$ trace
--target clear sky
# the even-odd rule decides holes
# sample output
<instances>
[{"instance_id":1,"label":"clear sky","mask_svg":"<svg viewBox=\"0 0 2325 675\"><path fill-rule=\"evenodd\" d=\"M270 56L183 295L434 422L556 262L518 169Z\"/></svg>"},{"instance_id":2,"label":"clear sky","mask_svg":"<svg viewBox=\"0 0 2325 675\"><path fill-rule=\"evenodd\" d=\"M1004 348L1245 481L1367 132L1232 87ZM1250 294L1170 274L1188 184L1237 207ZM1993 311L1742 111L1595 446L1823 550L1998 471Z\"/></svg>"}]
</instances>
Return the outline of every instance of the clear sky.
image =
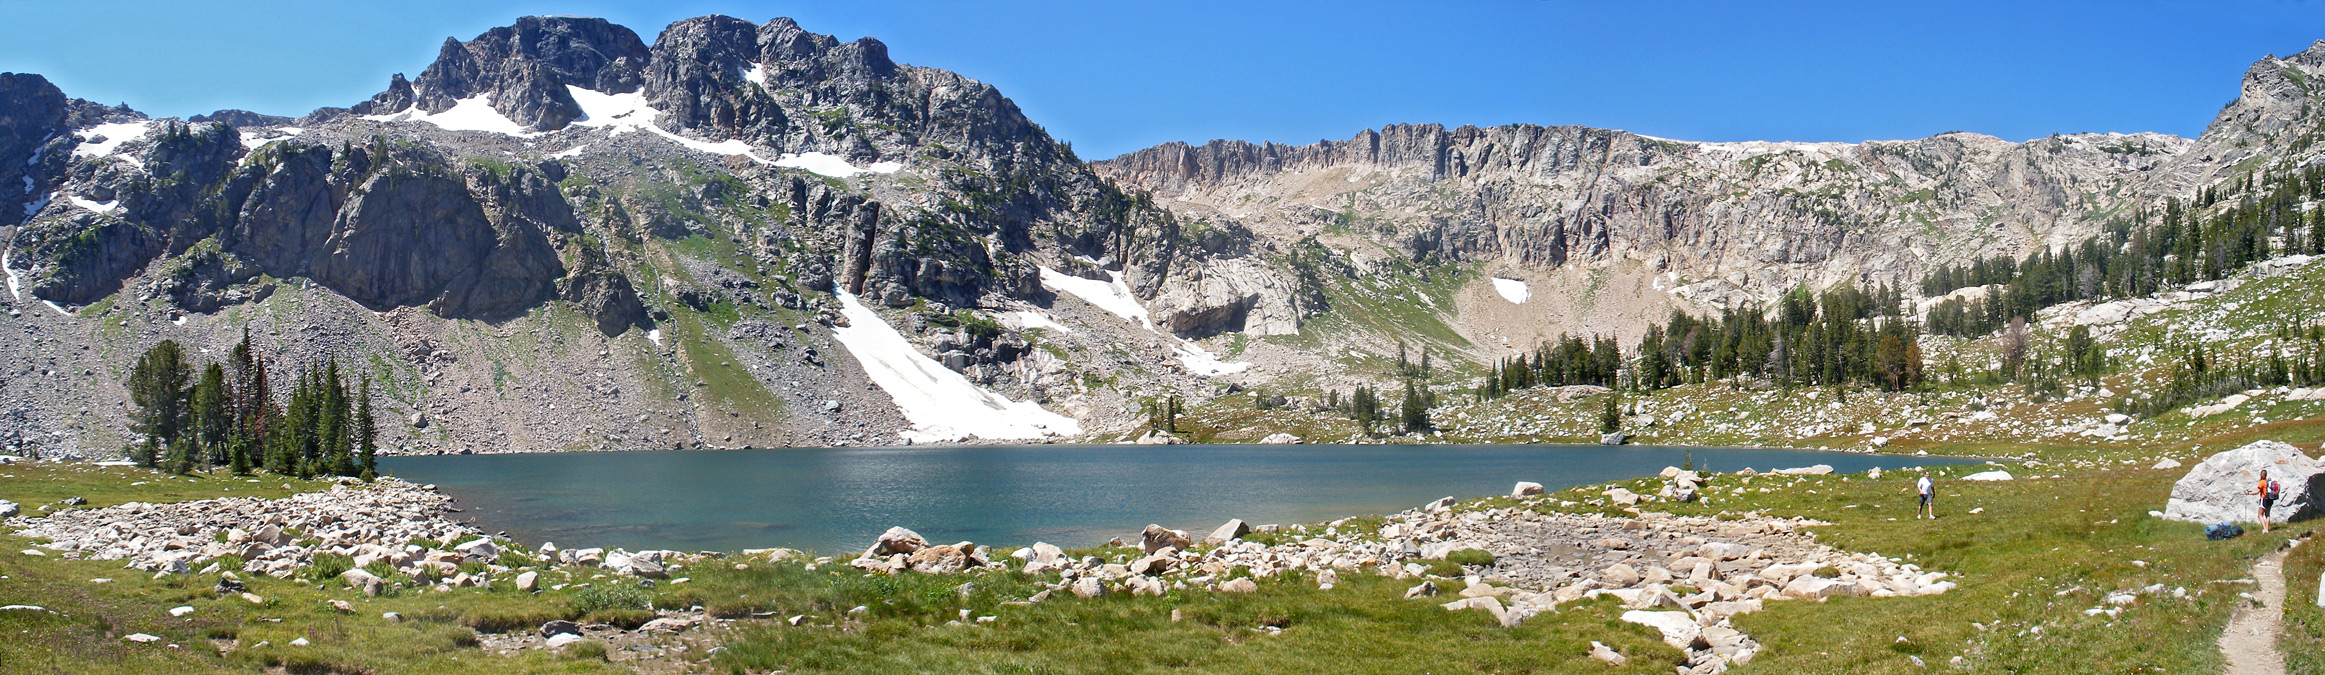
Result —
<instances>
[{"instance_id":1,"label":"clear sky","mask_svg":"<svg viewBox=\"0 0 2325 675\"><path fill-rule=\"evenodd\" d=\"M1029 2L514 0L282 1L0 0L0 70L43 73L72 95L170 117L232 107L295 116L322 105L350 105L383 88L391 73L418 75L447 36L465 39L524 14L594 14L628 26L650 42L669 21L716 12L757 21L789 15L813 32L881 38L900 62L952 70L995 85L1085 158L1098 159L1165 141L1222 138L1307 143L1389 123L1589 125L1688 140L1850 141L1920 137L1956 129L2018 139L2085 131L2157 131L2193 136L2237 93L2240 74L2262 55L2296 53L2325 35L2325 3L2296 0L2120 0L2113 2L1824 2L1549 0L1390 2Z\"/></svg>"}]
</instances>

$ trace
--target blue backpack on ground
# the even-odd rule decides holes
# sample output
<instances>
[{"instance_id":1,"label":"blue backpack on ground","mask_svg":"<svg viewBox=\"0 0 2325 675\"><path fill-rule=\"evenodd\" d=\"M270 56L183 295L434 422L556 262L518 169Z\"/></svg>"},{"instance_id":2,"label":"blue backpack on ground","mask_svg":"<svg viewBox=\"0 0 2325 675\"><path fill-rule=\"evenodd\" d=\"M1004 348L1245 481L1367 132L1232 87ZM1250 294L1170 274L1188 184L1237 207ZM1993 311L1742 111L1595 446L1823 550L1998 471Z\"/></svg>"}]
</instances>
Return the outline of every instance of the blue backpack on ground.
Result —
<instances>
[{"instance_id":1,"label":"blue backpack on ground","mask_svg":"<svg viewBox=\"0 0 2325 675\"><path fill-rule=\"evenodd\" d=\"M2244 532L2241 527L2231 522L2221 522L2207 527L2205 531L2207 539L2216 541L2229 539L2241 536Z\"/></svg>"}]
</instances>

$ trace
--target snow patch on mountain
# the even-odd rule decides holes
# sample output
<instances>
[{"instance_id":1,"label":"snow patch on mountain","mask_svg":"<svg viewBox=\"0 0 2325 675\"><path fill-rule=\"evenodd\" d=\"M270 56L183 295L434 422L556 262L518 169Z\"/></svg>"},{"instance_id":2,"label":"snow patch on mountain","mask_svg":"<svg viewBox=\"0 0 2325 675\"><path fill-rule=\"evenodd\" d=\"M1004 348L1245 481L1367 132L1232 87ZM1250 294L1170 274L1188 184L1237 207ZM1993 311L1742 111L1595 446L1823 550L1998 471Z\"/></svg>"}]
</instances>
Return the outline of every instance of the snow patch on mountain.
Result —
<instances>
[{"instance_id":1,"label":"snow patch on mountain","mask_svg":"<svg viewBox=\"0 0 2325 675\"><path fill-rule=\"evenodd\" d=\"M450 131L474 131L502 134L522 138L530 138L542 135L515 122L491 107L491 94L480 94L473 97L456 100L453 107L439 113L428 113L415 107L389 114L364 116L363 119L386 123L425 122Z\"/></svg>"},{"instance_id":2,"label":"snow patch on mountain","mask_svg":"<svg viewBox=\"0 0 2325 675\"><path fill-rule=\"evenodd\" d=\"M971 437L1004 440L1080 435L1081 429L1077 420L1045 410L1033 401L1014 401L982 388L915 349L907 339L851 293L838 292L847 326L833 326L832 335L860 362L869 378L890 396L915 429L903 435L912 442L951 442Z\"/></svg>"},{"instance_id":3,"label":"snow patch on mountain","mask_svg":"<svg viewBox=\"0 0 2325 675\"><path fill-rule=\"evenodd\" d=\"M1525 281L1495 277L1491 281L1496 292L1513 304L1525 304L1530 297L1530 288Z\"/></svg>"},{"instance_id":4,"label":"snow patch on mountain","mask_svg":"<svg viewBox=\"0 0 2325 675\"><path fill-rule=\"evenodd\" d=\"M88 138L103 140L81 143L74 148L73 155L76 159L96 157L105 157L113 155L123 143L143 137L151 129L152 121L126 123L100 124L89 128L85 133Z\"/></svg>"}]
</instances>

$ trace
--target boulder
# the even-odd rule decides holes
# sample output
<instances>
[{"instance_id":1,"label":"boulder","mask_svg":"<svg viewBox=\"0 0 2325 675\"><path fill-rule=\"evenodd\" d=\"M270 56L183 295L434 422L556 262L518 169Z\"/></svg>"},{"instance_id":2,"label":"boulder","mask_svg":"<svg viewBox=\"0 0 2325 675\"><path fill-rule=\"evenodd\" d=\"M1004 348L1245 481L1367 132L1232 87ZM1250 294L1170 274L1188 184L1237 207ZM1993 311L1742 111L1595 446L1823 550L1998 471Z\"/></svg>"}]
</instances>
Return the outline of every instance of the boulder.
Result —
<instances>
[{"instance_id":1,"label":"boulder","mask_svg":"<svg viewBox=\"0 0 2325 675\"><path fill-rule=\"evenodd\" d=\"M1087 599L1101 597L1107 594L1108 590L1101 580L1094 577L1082 577L1071 584L1071 591L1078 597Z\"/></svg>"},{"instance_id":2,"label":"boulder","mask_svg":"<svg viewBox=\"0 0 2325 675\"><path fill-rule=\"evenodd\" d=\"M1217 591L1229 593L1252 593L1258 591L1256 582L1247 577L1240 577L1220 584Z\"/></svg>"},{"instance_id":3,"label":"boulder","mask_svg":"<svg viewBox=\"0 0 2325 675\"><path fill-rule=\"evenodd\" d=\"M1590 646L1589 657L1604 662L1613 667L1620 667L1626 665L1627 658L1604 644L1597 641L1591 641Z\"/></svg>"},{"instance_id":4,"label":"boulder","mask_svg":"<svg viewBox=\"0 0 2325 675\"><path fill-rule=\"evenodd\" d=\"M1298 444L1302 443L1302 439L1295 435L1287 433L1274 433L1258 441L1262 444Z\"/></svg>"},{"instance_id":5,"label":"boulder","mask_svg":"<svg viewBox=\"0 0 2325 675\"><path fill-rule=\"evenodd\" d=\"M1219 545L1235 540L1251 532L1250 526L1244 521L1240 519L1232 519L1216 529L1201 542L1206 545Z\"/></svg>"},{"instance_id":6,"label":"boulder","mask_svg":"<svg viewBox=\"0 0 2325 675\"><path fill-rule=\"evenodd\" d=\"M1856 583L1824 578L1811 575L1807 575L1794 578L1784 586L1782 593L1786 597L1820 600L1834 596L1853 595L1864 595L1864 591Z\"/></svg>"},{"instance_id":7,"label":"boulder","mask_svg":"<svg viewBox=\"0 0 2325 675\"><path fill-rule=\"evenodd\" d=\"M534 571L527 571L519 574L515 579L514 582L518 590L524 592L534 592L538 590L538 573Z\"/></svg>"},{"instance_id":8,"label":"boulder","mask_svg":"<svg viewBox=\"0 0 2325 675\"><path fill-rule=\"evenodd\" d=\"M368 596L377 596L384 586L384 581L378 577L361 568L347 570L340 575L350 588L359 589Z\"/></svg>"},{"instance_id":9,"label":"boulder","mask_svg":"<svg viewBox=\"0 0 2325 675\"><path fill-rule=\"evenodd\" d=\"M552 620L543 624L538 631L542 637L547 638L562 634L578 635L582 632L580 626L576 622L567 620Z\"/></svg>"},{"instance_id":10,"label":"boulder","mask_svg":"<svg viewBox=\"0 0 2325 675\"><path fill-rule=\"evenodd\" d=\"M1631 586L1641 581L1641 575L1637 570L1629 565L1617 563L1604 569L1601 573L1601 579L1604 585L1610 588L1622 588Z\"/></svg>"},{"instance_id":11,"label":"boulder","mask_svg":"<svg viewBox=\"0 0 2325 675\"><path fill-rule=\"evenodd\" d=\"M1515 484L1510 495L1513 498L1519 498L1540 495L1544 493L1544 486L1539 483L1527 481L1522 481Z\"/></svg>"},{"instance_id":12,"label":"boulder","mask_svg":"<svg viewBox=\"0 0 2325 675\"><path fill-rule=\"evenodd\" d=\"M1171 571L1179 562L1177 558L1165 555L1150 555L1132 562L1127 568L1130 574L1145 576L1157 576Z\"/></svg>"},{"instance_id":13,"label":"boulder","mask_svg":"<svg viewBox=\"0 0 2325 675\"><path fill-rule=\"evenodd\" d=\"M1684 611L1650 611L1635 610L1624 612L1620 617L1621 621L1647 626L1655 629L1662 634L1665 643L1686 652L1701 633L1701 628L1690 614Z\"/></svg>"},{"instance_id":14,"label":"boulder","mask_svg":"<svg viewBox=\"0 0 2325 675\"><path fill-rule=\"evenodd\" d=\"M2006 471L2000 470L1994 470L1971 474L1963 477L1959 480L1982 482L2003 482L2013 480L2013 476Z\"/></svg>"},{"instance_id":15,"label":"boulder","mask_svg":"<svg viewBox=\"0 0 2325 675\"><path fill-rule=\"evenodd\" d=\"M1151 524L1142 531L1141 546L1143 552L1150 555L1165 548L1187 549L1190 545L1186 532L1164 528L1157 524Z\"/></svg>"},{"instance_id":16,"label":"boulder","mask_svg":"<svg viewBox=\"0 0 2325 675\"><path fill-rule=\"evenodd\" d=\"M0 519L3 519L17 516L20 512L20 508L18 504L14 502L5 500L0 500Z\"/></svg>"},{"instance_id":17,"label":"boulder","mask_svg":"<svg viewBox=\"0 0 2325 675\"><path fill-rule=\"evenodd\" d=\"M2319 507L2311 503L2314 495L2325 489L2325 464L2310 458L2295 447L2281 442L2264 440L2216 454L2201 462L2174 484L2163 518L2198 523L2253 522L2258 506L2258 497L2247 493L2255 488L2262 470L2282 486L2283 491L2270 515L2271 522L2284 523L2311 517L2319 514Z\"/></svg>"},{"instance_id":18,"label":"boulder","mask_svg":"<svg viewBox=\"0 0 2325 675\"><path fill-rule=\"evenodd\" d=\"M1497 622L1506 627L1514 625L1510 615L1497 597L1471 597L1442 604L1442 607L1449 611L1459 611L1467 609L1475 609L1485 612L1494 617Z\"/></svg>"},{"instance_id":19,"label":"boulder","mask_svg":"<svg viewBox=\"0 0 2325 675\"><path fill-rule=\"evenodd\" d=\"M1611 503L1620 506L1630 506L1635 505L1640 501L1640 496L1624 488L1617 487L1606 491L1605 494Z\"/></svg>"},{"instance_id":20,"label":"boulder","mask_svg":"<svg viewBox=\"0 0 2325 675\"><path fill-rule=\"evenodd\" d=\"M1425 581L1420 584L1412 587L1404 594L1407 600L1425 597L1434 597L1440 592L1434 581ZM2321 598L2325 598L2325 592L2321 592ZM2325 602L2320 604L2325 607Z\"/></svg>"},{"instance_id":21,"label":"boulder","mask_svg":"<svg viewBox=\"0 0 2325 675\"><path fill-rule=\"evenodd\" d=\"M921 548L911 553L908 559L908 566L912 571L935 574L945 574L962 572L969 564L969 556L958 547L953 545L937 545Z\"/></svg>"},{"instance_id":22,"label":"boulder","mask_svg":"<svg viewBox=\"0 0 2325 675\"><path fill-rule=\"evenodd\" d=\"M876 555L909 554L928 546L928 542L914 531L901 527L891 527L879 537L872 550Z\"/></svg>"},{"instance_id":23,"label":"boulder","mask_svg":"<svg viewBox=\"0 0 2325 675\"><path fill-rule=\"evenodd\" d=\"M489 539L480 538L454 546L454 550L470 560L492 561L498 558L500 554L500 548Z\"/></svg>"},{"instance_id":24,"label":"boulder","mask_svg":"<svg viewBox=\"0 0 2325 675\"><path fill-rule=\"evenodd\" d=\"M2179 468L2183 466L2181 462L2170 458L2159 459L2151 468L2155 470L2165 470Z\"/></svg>"}]
</instances>

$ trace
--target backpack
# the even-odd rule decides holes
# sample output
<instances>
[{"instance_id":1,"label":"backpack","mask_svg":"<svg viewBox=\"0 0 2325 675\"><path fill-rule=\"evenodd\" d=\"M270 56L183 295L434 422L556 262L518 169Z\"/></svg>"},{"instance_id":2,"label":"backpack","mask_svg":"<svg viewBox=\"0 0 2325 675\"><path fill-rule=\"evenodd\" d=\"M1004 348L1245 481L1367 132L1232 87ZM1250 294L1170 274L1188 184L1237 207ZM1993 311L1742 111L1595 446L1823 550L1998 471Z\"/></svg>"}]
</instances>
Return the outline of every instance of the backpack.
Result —
<instances>
[{"instance_id":1,"label":"backpack","mask_svg":"<svg viewBox=\"0 0 2325 675\"><path fill-rule=\"evenodd\" d=\"M2281 486L2279 482L2274 480L2269 480L2266 483L2263 493L2264 498L2271 499L2277 499L2281 494Z\"/></svg>"},{"instance_id":2,"label":"backpack","mask_svg":"<svg viewBox=\"0 0 2325 675\"><path fill-rule=\"evenodd\" d=\"M2205 528L2205 533L2208 540L2224 540L2240 536L2244 533L2241 527L2231 522L2221 522Z\"/></svg>"}]
</instances>

